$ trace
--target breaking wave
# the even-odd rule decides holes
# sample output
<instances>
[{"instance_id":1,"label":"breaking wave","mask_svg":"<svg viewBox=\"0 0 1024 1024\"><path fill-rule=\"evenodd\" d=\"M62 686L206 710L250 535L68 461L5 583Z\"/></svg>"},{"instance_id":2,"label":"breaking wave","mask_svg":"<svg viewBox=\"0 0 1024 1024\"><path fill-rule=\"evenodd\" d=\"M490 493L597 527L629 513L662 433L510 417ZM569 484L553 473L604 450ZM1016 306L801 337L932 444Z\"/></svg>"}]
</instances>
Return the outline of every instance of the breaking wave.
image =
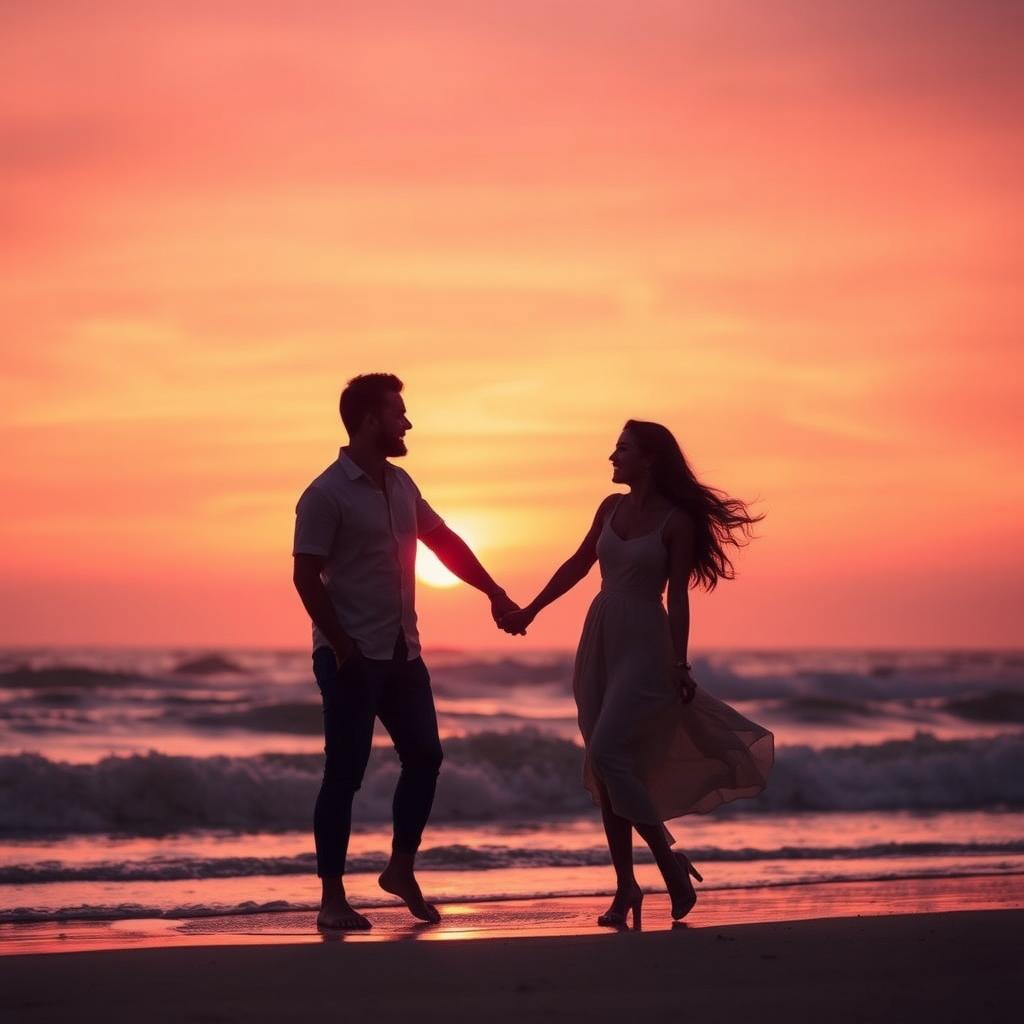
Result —
<instances>
[{"instance_id":1,"label":"breaking wave","mask_svg":"<svg viewBox=\"0 0 1024 1024\"><path fill-rule=\"evenodd\" d=\"M36 753L0 756L0 834L11 836L63 833L155 834L196 829L271 831L307 828L322 769L321 754L266 754L249 757L186 757L154 753L109 757L90 765L52 761ZM767 791L756 799L718 811L836 811L1024 807L1024 736L1006 735L985 739L943 740L922 732L911 739L823 749L781 747ZM482 733L448 741L433 815L434 821L469 822L573 816L593 810L580 781L582 750L570 741L527 730L508 733ZM388 821L399 765L390 750L375 751L357 799L357 815L367 821Z\"/></svg>"},{"instance_id":2,"label":"breaking wave","mask_svg":"<svg viewBox=\"0 0 1024 1024\"><path fill-rule=\"evenodd\" d=\"M9 885L73 882L155 882L264 876L315 875L316 864L313 852L290 856L214 857L167 856L137 861L105 861L86 864L66 864L58 860L0 866L0 884ZM960 843L938 842L894 842L857 846L786 846L774 849L693 847L688 852L695 862L705 863L729 862L898 859L912 857L971 857L991 855L1013 856L1024 853L1024 841ZM570 868L609 865L609 855L604 845L578 849L544 848L523 848L486 844L475 846L455 844L424 848L418 855L417 869L455 872L531 868ZM388 853L380 852L349 856L346 863L347 874L377 874L388 864ZM653 860L648 850L637 849L633 855L639 863Z\"/></svg>"},{"instance_id":3,"label":"breaking wave","mask_svg":"<svg viewBox=\"0 0 1024 1024\"><path fill-rule=\"evenodd\" d=\"M188 920L216 917L315 911L318 905L314 902L279 899L260 903L248 900L236 903L217 902L161 905L156 903L123 902L114 904L84 903L54 907L22 906L0 909L0 924L21 924L63 921L97 921L143 919ZM889 862L885 867L868 868L851 875L841 870L808 878L777 881L738 882L704 885L701 891L785 888L831 882L861 882L950 877L948 869L941 865L927 867L915 862L902 867ZM517 891L487 893L486 897L463 891L461 887L434 896L434 902L441 904L451 902L469 903L513 899L550 899L573 896L592 896L607 893L607 886L593 887L571 883L563 888L543 889L524 895ZM954 877L1006 875L1005 869L980 866L967 872L956 870ZM393 905L393 901L359 902L362 907Z\"/></svg>"}]
</instances>

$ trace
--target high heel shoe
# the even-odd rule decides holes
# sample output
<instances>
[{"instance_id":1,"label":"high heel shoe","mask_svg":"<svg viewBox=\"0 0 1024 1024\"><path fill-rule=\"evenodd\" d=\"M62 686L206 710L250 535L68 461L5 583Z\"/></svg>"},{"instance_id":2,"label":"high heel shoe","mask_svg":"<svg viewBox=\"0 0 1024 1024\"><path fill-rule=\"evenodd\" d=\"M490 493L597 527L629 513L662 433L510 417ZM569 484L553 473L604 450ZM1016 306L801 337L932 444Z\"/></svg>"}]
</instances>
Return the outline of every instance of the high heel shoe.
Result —
<instances>
[{"instance_id":1,"label":"high heel shoe","mask_svg":"<svg viewBox=\"0 0 1024 1024\"><path fill-rule=\"evenodd\" d=\"M632 926L634 930L640 930L642 921L642 911L643 891L636 885L630 894L627 906L622 911L613 907L597 918L597 924L602 926L620 928L627 928L627 915L632 914Z\"/></svg>"},{"instance_id":2,"label":"high heel shoe","mask_svg":"<svg viewBox=\"0 0 1024 1024\"><path fill-rule=\"evenodd\" d=\"M679 920L688 914L695 904L697 900L696 892L690 879L690 875L698 881L703 881L702 877L689 859L687 855L681 852L675 852L675 857L682 871L684 880L688 889L688 894L681 900L677 900L673 895L671 915L674 920Z\"/></svg>"}]
</instances>

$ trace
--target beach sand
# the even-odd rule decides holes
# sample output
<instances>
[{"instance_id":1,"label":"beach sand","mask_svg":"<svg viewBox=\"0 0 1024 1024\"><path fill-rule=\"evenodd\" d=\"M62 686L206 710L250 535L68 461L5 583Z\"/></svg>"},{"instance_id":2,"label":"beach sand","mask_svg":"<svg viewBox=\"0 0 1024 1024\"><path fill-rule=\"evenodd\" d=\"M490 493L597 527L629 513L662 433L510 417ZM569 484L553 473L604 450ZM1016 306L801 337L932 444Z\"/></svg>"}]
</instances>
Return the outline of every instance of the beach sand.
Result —
<instances>
[{"instance_id":1,"label":"beach sand","mask_svg":"<svg viewBox=\"0 0 1024 1024\"><path fill-rule=\"evenodd\" d=\"M1024 911L986 911L922 915L834 919L655 932L451 942L335 943L295 946L221 946L8 957L0 961L0 1007L6 1021L216 1021L357 1020L361 1021L688 1020L705 1022L888 1021L966 1022L1019 1020Z\"/></svg>"},{"instance_id":2,"label":"beach sand","mask_svg":"<svg viewBox=\"0 0 1024 1024\"><path fill-rule=\"evenodd\" d=\"M948 905L1019 907L1020 878L1006 886L1007 879L934 879L881 883L850 883L706 893L688 926L671 928L664 897L647 897L643 932L614 932L595 928L592 916L607 904L606 897L448 905L444 928L415 927L396 909L377 909L375 935L334 939L311 934L312 915L306 912L172 922L125 922L121 949L87 950L86 934L64 940L78 952L0 957L0 1011L9 1021L208 1021L309 1019L518 1021L524 1019L754 1021L995 1021L1020 1019L1020 983L1024 973L1024 909L948 910ZM744 917L768 919L756 924L715 923ZM37 950L61 948L38 934ZM111 925L82 925L98 935Z\"/></svg>"}]
</instances>

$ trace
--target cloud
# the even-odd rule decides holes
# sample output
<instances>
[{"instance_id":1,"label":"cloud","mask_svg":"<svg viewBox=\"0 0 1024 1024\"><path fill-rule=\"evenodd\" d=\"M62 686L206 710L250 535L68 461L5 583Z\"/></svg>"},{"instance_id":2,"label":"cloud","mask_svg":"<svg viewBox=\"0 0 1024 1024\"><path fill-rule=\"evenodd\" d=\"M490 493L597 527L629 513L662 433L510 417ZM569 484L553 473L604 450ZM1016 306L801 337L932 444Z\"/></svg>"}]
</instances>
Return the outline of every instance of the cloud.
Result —
<instances>
[{"instance_id":1,"label":"cloud","mask_svg":"<svg viewBox=\"0 0 1024 1024\"><path fill-rule=\"evenodd\" d=\"M394 368L407 379L416 428L409 465L438 502L494 522L516 571L536 570L584 526L608 485L606 455L622 420L636 415L668 422L711 482L767 502L765 560L781 572L801 562L848 573L851 537L880 557L912 550L920 573L937 572L950 542L982 566L1003 557L989 546L1015 506L1020 255L1009 227L1021 213L1019 5L1008 1L705 3L553 0L371 3L180 2L5 3L0 48L9 87L0 100L0 347L0 427L12 453L0 474L5 560L56 579L70 545L75 570L103 587L170 567L202 586L204 562L270 577L286 545L293 494L337 450L337 390L349 374L370 367ZM1024 539L1007 526L1003 546L1020 560ZM923 495L942 512L921 520L916 503Z\"/></svg>"}]
</instances>

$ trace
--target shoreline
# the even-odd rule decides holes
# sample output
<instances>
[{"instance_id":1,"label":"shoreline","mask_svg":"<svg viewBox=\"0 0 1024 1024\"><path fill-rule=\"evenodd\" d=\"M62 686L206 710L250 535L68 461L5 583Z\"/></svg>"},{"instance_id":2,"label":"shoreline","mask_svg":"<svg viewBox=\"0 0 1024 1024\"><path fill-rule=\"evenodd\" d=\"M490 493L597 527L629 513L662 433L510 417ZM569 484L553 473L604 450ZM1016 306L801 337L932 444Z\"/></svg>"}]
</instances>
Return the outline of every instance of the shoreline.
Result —
<instances>
[{"instance_id":1,"label":"shoreline","mask_svg":"<svg viewBox=\"0 0 1024 1024\"><path fill-rule=\"evenodd\" d=\"M569 938L607 934L594 920L608 906L608 894L537 898L485 899L440 903L442 924L425 927L395 903L360 902L376 925L370 932L317 933L314 909L257 908L251 913L181 917L122 918L114 920L57 920L0 924L0 960L22 956L199 946L322 944L339 941L349 944L463 940L476 942L514 938ZM1020 911L1024 906L1024 874L992 874L931 876L884 880L780 883L748 888L698 888L698 904L685 921L687 931L743 925L975 911ZM681 930L671 922L667 896L662 892L647 892L644 905L644 932Z\"/></svg>"},{"instance_id":2,"label":"shoreline","mask_svg":"<svg viewBox=\"0 0 1024 1024\"><path fill-rule=\"evenodd\" d=\"M425 1017L429 1020L509 1022L536 1019L638 1020L682 1015L709 1022L756 1019L766 1024L792 1024L793 1020L930 1022L1017 1020L1024 953L1019 942L1024 916L1020 909L840 918L624 933L449 942L319 942L315 944L114 950L69 955L0 957L0 1004L11 1020L44 1024L80 1017L119 1021L247 1020L276 1021L322 1015L387 1022Z\"/></svg>"}]
</instances>

